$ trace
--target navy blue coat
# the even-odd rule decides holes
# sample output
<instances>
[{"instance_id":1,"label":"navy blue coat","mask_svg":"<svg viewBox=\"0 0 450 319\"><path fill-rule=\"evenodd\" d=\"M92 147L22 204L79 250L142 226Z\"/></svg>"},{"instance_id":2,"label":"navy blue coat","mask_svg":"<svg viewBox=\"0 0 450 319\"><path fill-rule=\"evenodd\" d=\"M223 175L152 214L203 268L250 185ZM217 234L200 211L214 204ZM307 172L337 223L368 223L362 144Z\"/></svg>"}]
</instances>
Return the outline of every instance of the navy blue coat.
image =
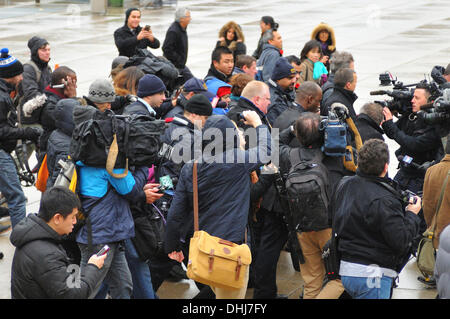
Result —
<instances>
[{"instance_id":1,"label":"navy blue coat","mask_svg":"<svg viewBox=\"0 0 450 319\"><path fill-rule=\"evenodd\" d=\"M256 128L258 139L258 147L244 151L235 147L231 147L213 156L204 156L198 166L199 223L199 228L214 236L237 243L244 243L245 231L247 223L250 204L250 188L251 184L250 173L263 165L261 154L270 153L271 149L271 139L269 131L265 124ZM170 209L168 213L165 243L165 252L181 251L180 243L182 226L188 223L193 225L193 160L183 166L180 177ZM224 122L230 129L235 126L224 116L211 116L205 124L204 129L213 127L225 131ZM193 226L188 235L192 235ZM238 162L239 158L244 160Z\"/></svg>"}]
</instances>

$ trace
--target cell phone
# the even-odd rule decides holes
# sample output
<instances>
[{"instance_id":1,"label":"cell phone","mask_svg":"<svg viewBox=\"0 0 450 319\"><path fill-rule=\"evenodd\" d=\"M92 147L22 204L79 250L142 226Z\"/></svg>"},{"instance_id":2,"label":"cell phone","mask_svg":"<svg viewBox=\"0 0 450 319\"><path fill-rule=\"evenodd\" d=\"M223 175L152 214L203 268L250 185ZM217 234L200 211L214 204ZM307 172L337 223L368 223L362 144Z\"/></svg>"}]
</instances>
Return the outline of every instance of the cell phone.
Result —
<instances>
[{"instance_id":1,"label":"cell phone","mask_svg":"<svg viewBox=\"0 0 450 319\"><path fill-rule=\"evenodd\" d=\"M403 158L403 162L407 164L411 164L413 160L413 158L407 155L406 154Z\"/></svg>"},{"instance_id":2,"label":"cell phone","mask_svg":"<svg viewBox=\"0 0 450 319\"><path fill-rule=\"evenodd\" d=\"M145 25L144 30L146 31L150 31L150 27L151 29L150 25Z\"/></svg>"},{"instance_id":3,"label":"cell phone","mask_svg":"<svg viewBox=\"0 0 450 319\"><path fill-rule=\"evenodd\" d=\"M65 88L65 84L60 84L56 85L52 85L52 88L62 88L60 89Z\"/></svg>"},{"instance_id":4,"label":"cell phone","mask_svg":"<svg viewBox=\"0 0 450 319\"><path fill-rule=\"evenodd\" d=\"M107 245L105 245L96 255L99 257L107 253L110 249L111 248Z\"/></svg>"}]
</instances>

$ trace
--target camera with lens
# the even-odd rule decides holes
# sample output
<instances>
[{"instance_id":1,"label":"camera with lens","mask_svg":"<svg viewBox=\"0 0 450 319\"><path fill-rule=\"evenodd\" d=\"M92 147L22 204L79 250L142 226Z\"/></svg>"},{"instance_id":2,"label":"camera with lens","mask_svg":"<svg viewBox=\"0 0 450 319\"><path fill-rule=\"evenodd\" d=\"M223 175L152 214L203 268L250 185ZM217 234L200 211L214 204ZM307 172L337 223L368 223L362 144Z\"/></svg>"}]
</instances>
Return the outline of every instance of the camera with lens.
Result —
<instances>
[{"instance_id":1,"label":"camera with lens","mask_svg":"<svg viewBox=\"0 0 450 319\"><path fill-rule=\"evenodd\" d=\"M409 190L401 190L399 191L403 202L405 203L403 204L411 204L409 203L416 204L417 202L417 197L421 197L421 195L418 195L413 192Z\"/></svg>"},{"instance_id":2,"label":"camera with lens","mask_svg":"<svg viewBox=\"0 0 450 319\"><path fill-rule=\"evenodd\" d=\"M424 108L422 107L421 111L418 112L419 116L423 118L424 122L428 124L437 126L437 128L441 136L447 135L450 130L450 89L445 89L442 93L442 95L435 99L430 107Z\"/></svg>"}]
</instances>

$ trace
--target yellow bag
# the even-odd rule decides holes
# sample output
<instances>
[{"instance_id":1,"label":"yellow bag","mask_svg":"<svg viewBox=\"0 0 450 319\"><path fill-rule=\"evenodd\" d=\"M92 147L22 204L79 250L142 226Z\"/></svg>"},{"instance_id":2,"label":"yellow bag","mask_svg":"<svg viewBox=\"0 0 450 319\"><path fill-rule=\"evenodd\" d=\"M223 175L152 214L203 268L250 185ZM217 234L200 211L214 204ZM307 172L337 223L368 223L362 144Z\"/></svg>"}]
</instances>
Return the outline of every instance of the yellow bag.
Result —
<instances>
[{"instance_id":1,"label":"yellow bag","mask_svg":"<svg viewBox=\"0 0 450 319\"><path fill-rule=\"evenodd\" d=\"M245 275L252 260L250 249L247 244L239 245L223 239L209 235L206 231L199 231L198 216L198 198L197 175L197 162L194 162L193 175L194 209L194 228L195 232L190 241L189 252L189 259L187 269L187 277L201 283L215 287L229 289L238 289L243 288L245 284Z\"/></svg>"}]
</instances>

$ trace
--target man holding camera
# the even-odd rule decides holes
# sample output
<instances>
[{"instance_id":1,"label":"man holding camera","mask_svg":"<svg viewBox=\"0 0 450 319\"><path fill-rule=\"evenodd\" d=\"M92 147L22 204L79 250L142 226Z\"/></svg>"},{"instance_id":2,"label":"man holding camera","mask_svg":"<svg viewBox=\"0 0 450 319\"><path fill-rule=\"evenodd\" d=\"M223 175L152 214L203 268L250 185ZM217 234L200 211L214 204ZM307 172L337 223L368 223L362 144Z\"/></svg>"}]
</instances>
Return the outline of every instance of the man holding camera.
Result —
<instances>
[{"instance_id":1,"label":"man holding camera","mask_svg":"<svg viewBox=\"0 0 450 319\"><path fill-rule=\"evenodd\" d=\"M413 97L411 101L412 107L412 112L403 114L397 122L393 123L393 116L389 108L385 107L383 111L385 119L382 123L383 130L388 137L396 141L401 146L395 153L397 157L403 156L402 159L412 157L412 162L408 164L403 159L400 164L400 169L394 178L400 185L403 189L407 189L415 193L421 192L423 187L424 178L426 169L421 169L420 165L435 160L439 161L443 155L443 147L440 137L434 127L426 124L423 119L417 116L417 112L420 111L422 106L428 103L431 93L427 85L423 84L419 84L414 91Z\"/></svg>"},{"instance_id":2,"label":"man holding camera","mask_svg":"<svg viewBox=\"0 0 450 319\"><path fill-rule=\"evenodd\" d=\"M355 176L344 178L339 185L332 200L333 230L338 235L337 249L341 256L339 275L346 290L355 299L389 299L393 281L397 276L402 267L406 256L409 256L412 241L419 233L420 220L417 215L421 208L421 199L416 196L410 199L409 204L404 211L402 198L392 185L392 181L386 177L389 161L389 152L388 147L383 141L376 139L369 139L358 152L358 169Z\"/></svg>"}]
</instances>

